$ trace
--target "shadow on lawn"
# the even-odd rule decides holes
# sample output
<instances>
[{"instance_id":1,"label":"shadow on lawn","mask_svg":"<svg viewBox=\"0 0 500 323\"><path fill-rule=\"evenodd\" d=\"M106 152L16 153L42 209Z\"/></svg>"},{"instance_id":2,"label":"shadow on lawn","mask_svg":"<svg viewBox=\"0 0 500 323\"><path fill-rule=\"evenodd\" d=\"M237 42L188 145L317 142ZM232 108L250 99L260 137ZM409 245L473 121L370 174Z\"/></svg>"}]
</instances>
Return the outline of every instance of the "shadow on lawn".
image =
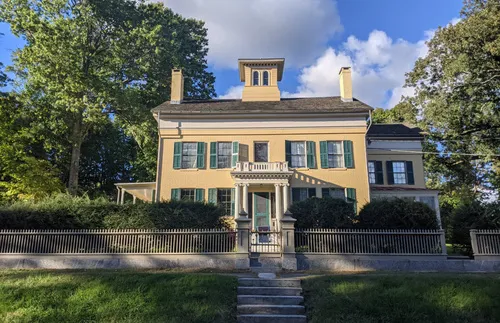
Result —
<instances>
[{"instance_id":1,"label":"shadow on lawn","mask_svg":"<svg viewBox=\"0 0 500 323\"><path fill-rule=\"evenodd\" d=\"M108 271L66 272L43 272L32 271L24 272L0 273L0 317L9 318L8 321L67 322L225 322L235 321L236 297L236 279L228 276L187 274L120 272Z\"/></svg>"},{"instance_id":2,"label":"shadow on lawn","mask_svg":"<svg viewBox=\"0 0 500 323\"><path fill-rule=\"evenodd\" d=\"M308 279L303 282L307 310L310 322L462 322L500 322L500 280L498 275L463 275L415 274L407 275L395 274L387 275L330 276Z\"/></svg>"}]
</instances>

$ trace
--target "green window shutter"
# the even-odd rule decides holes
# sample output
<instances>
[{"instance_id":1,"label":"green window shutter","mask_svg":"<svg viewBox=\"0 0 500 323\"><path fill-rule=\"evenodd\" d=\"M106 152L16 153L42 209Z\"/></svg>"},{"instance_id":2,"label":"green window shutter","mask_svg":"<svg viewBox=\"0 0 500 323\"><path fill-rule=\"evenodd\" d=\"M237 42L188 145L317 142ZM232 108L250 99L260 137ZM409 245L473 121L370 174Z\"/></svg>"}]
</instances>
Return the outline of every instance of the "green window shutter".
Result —
<instances>
[{"instance_id":1,"label":"green window shutter","mask_svg":"<svg viewBox=\"0 0 500 323\"><path fill-rule=\"evenodd\" d=\"M384 180L382 161L375 161L375 184L379 184L382 185L384 184Z\"/></svg>"},{"instance_id":2,"label":"green window shutter","mask_svg":"<svg viewBox=\"0 0 500 323\"><path fill-rule=\"evenodd\" d=\"M217 189L215 188L209 188L208 191L208 202L212 204L217 204Z\"/></svg>"},{"instance_id":3,"label":"green window shutter","mask_svg":"<svg viewBox=\"0 0 500 323\"><path fill-rule=\"evenodd\" d=\"M412 161L406 161L407 182L410 185L414 185L415 183L414 176L413 165Z\"/></svg>"},{"instance_id":4,"label":"green window shutter","mask_svg":"<svg viewBox=\"0 0 500 323\"><path fill-rule=\"evenodd\" d=\"M211 169L215 169L218 167L217 164L217 142L211 142L210 145L210 167Z\"/></svg>"},{"instance_id":5,"label":"green window shutter","mask_svg":"<svg viewBox=\"0 0 500 323\"><path fill-rule=\"evenodd\" d=\"M171 200L180 200L180 189L171 189Z\"/></svg>"},{"instance_id":6,"label":"green window shutter","mask_svg":"<svg viewBox=\"0 0 500 323\"><path fill-rule=\"evenodd\" d=\"M356 189L354 188L346 188L346 193L347 201L351 203L353 203L354 213L357 214L357 204L356 193Z\"/></svg>"},{"instance_id":7,"label":"green window shutter","mask_svg":"<svg viewBox=\"0 0 500 323\"><path fill-rule=\"evenodd\" d=\"M235 210L235 190L233 187L231 190L231 216L234 216Z\"/></svg>"},{"instance_id":8,"label":"green window shutter","mask_svg":"<svg viewBox=\"0 0 500 323\"><path fill-rule=\"evenodd\" d=\"M328 142L326 141L320 141L320 158L321 168L329 168L328 161Z\"/></svg>"},{"instance_id":9,"label":"green window shutter","mask_svg":"<svg viewBox=\"0 0 500 323\"><path fill-rule=\"evenodd\" d=\"M331 196L330 195L330 189L328 188L322 188L322 196L323 198Z\"/></svg>"},{"instance_id":10,"label":"green window shutter","mask_svg":"<svg viewBox=\"0 0 500 323\"><path fill-rule=\"evenodd\" d=\"M310 168L316 168L316 159L315 142L313 141L307 141L307 167Z\"/></svg>"},{"instance_id":11,"label":"green window shutter","mask_svg":"<svg viewBox=\"0 0 500 323\"><path fill-rule=\"evenodd\" d=\"M353 146L352 141L348 140L347 140L343 142L344 150L344 164L346 168L354 168L353 150Z\"/></svg>"},{"instance_id":12,"label":"green window shutter","mask_svg":"<svg viewBox=\"0 0 500 323\"><path fill-rule=\"evenodd\" d=\"M285 141L285 159L287 163L288 161L288 166L291 167L291 142L289 141Z\"/></svg>"},{"instance_id":13,"label":"green window shutter","mask_svg":"<svg viewBox=\"0 0 500 323\"><path fill-rule=\"evenodd\" d=\"M195 201L200 202L202 202L204 199L204 189L195 189Z\"/></svg>"},{"instance_id":14,"label":"green window shutter","mask_svg":"<svg viewBox=\"0 0 500 323\"><path fill-rule=\"evenodd\" d=\"M316 197L316 188L308 188L308 198L315 197Z\"/></svg>"},{"instance_id":15,"label":"green window shutter","mask_svg":"<svg viewBox=\"0 0 500 323\"><path fill-rule=\"evenodd\" d=\"M235 167L237 162L239 161L239 142L235 141L232 144L232 167Z\"/></svg>"},{"instance_id":16,"label":"green window shutter","mask_svg":"<svg viewBox=\"0 0 500 323\"><path fill-rule=\"evenodd\" d=\"M394 184L394 180L393 165L392 161L386 161L387 180L387 181L389 185L393 185Z\"/></svg>"},{"instance_id":17,"label":"green window shutter","mask_svg":"<svg viewBox=\"0 0 500 323\"><path fill-rule=\"evenodd\" d=\"M203 142L198 142L197 145L197 167L195 168L205 168L205 143Z\"/></svg>"},{"instance_id":18,"label":"green window shutter","mask_svg":"<svg viewBox=\"0 0 500 323\"><path fill-rule=\"evenodd\" d=\"M173 169L180 169L181 167L182 142L175 142L174 145Z\"/></svg>"}]
</instances>

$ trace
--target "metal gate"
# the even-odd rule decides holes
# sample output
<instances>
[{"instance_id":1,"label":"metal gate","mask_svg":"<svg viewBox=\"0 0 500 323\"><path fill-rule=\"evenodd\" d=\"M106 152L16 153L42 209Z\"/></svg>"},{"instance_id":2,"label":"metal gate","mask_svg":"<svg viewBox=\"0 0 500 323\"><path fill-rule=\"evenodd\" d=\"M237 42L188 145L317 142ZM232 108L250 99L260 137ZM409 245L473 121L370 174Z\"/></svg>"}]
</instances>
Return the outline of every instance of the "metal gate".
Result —
<instances>
[{"instance_id":1,"label":"metal gate","mask_svg":"<svg viewBox=\"0 0 500 323\"><path fill-rule=\"evenodd\" d=\"M250 250L251 252L264 253L282 253L281 242L281 233L276 231L252 231L251 234L250 245L251 243Z\"/></svg>"}]
</instances>

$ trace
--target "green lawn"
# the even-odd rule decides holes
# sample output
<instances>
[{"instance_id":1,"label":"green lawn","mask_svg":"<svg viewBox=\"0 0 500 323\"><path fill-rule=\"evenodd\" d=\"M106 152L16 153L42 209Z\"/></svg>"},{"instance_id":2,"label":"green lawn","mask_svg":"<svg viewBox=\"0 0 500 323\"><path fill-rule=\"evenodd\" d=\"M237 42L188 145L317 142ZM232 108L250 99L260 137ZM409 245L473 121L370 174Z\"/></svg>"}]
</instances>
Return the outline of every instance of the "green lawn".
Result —
<instances>
[{"instance_id":1,"label":"green lawn","mask_svg":"<svg viewBox=\"0 0 500 323\"><path fill-rule=\"evenodd\" d=\"M325 276L303 280L303 285L308 316L311 322L422 322L500 322L500 275L484 274L394 274L343 275Z\"/></svg>"},{"instance_id":2,"label":"green lawn","mask_svg":"<svg viewBox=\"0 0 500 323\"><path fill-rule=\"evenodd\" d=\"M121 271L14 271L0 271L0 322L149 322L234 322L236 315L236 299L237 281L236 277L213 274Z\"/></svg>"}]
</instances>

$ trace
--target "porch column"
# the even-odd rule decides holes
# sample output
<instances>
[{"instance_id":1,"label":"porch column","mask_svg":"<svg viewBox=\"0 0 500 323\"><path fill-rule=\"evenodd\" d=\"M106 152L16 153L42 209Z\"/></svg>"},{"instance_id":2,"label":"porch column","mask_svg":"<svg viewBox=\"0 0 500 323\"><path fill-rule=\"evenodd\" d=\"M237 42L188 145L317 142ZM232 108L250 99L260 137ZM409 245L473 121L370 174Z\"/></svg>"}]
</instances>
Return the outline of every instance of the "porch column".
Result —
<instances>
[{"instance_id":1,"label":"porch column","mask_svg":"<svg viewBox=\"0 0 500 323\"><path fill-rule=\"evenodd\" d=\"M121 199L120 204L124 205L122 204L124 204L124 200L125 192L126 191L123 187L121 190Z\"/></svg>"},{"instance_id":2,"label":"porch column","mask_svg":"<svg viewBox=\"0 0 500 323\"><path fill-rule=\"evenodd\" d=\"M287 212L289 207L289 184L283 184L283 200L284 206L283 211L284 211L283 213Z\"/></svg>"},{"instance_id":3,"label":"porch column","mask_svg":"<svg viewBox=\"0 0 500 323\"><path fill-rule=\"evenodd\" d=\"M116 204L120 204L120 197L121 191L119 187L117 187L117 192L118 190L117 195L117 199Z\"/></svg>"},{"instance_id":4,"label":"porch column","mask_svg":"<svg viewBox=\"0 0 500 323\"><path fill-rule=\"evenodd\" d=\"M234 213L235 218L237 218L239 217L240 207L240 184L235 184L235 190L234 205L234 209L235 215Z\"/></svg>"},{"instance_id":5,"label":"porch column","mask_svg":"<svg viewBox=\"0 0 500 323\"><path fill-rule=\"evenodd\" d=\"M243 184L243 195L242 199L243 203L242 209L247 213L248 213L248 190L249 184Z\"/></svg>"},{"instance_id":6,"label":"porch column","mask_svg":"<svg viewBox=\"0 0 500 323\"><path fill-rule=\"evenodd\" d=\"M136 197L137 196L133 195L133 204L136 204Z\"/></svg>"},{"instance_id":7,"label":"porch column","mask_svg":"<svg viewBox=\"0 0 500 323\"><path fill-rule=\"evenodd\" d=\"M276 209L275 211L276 217L277 231L281 231L280 230L281 224L280 226L280 221L282 218L282 208L281 189L281 184L275 184L275 205Z\"/></svg>"}]
</instances>

